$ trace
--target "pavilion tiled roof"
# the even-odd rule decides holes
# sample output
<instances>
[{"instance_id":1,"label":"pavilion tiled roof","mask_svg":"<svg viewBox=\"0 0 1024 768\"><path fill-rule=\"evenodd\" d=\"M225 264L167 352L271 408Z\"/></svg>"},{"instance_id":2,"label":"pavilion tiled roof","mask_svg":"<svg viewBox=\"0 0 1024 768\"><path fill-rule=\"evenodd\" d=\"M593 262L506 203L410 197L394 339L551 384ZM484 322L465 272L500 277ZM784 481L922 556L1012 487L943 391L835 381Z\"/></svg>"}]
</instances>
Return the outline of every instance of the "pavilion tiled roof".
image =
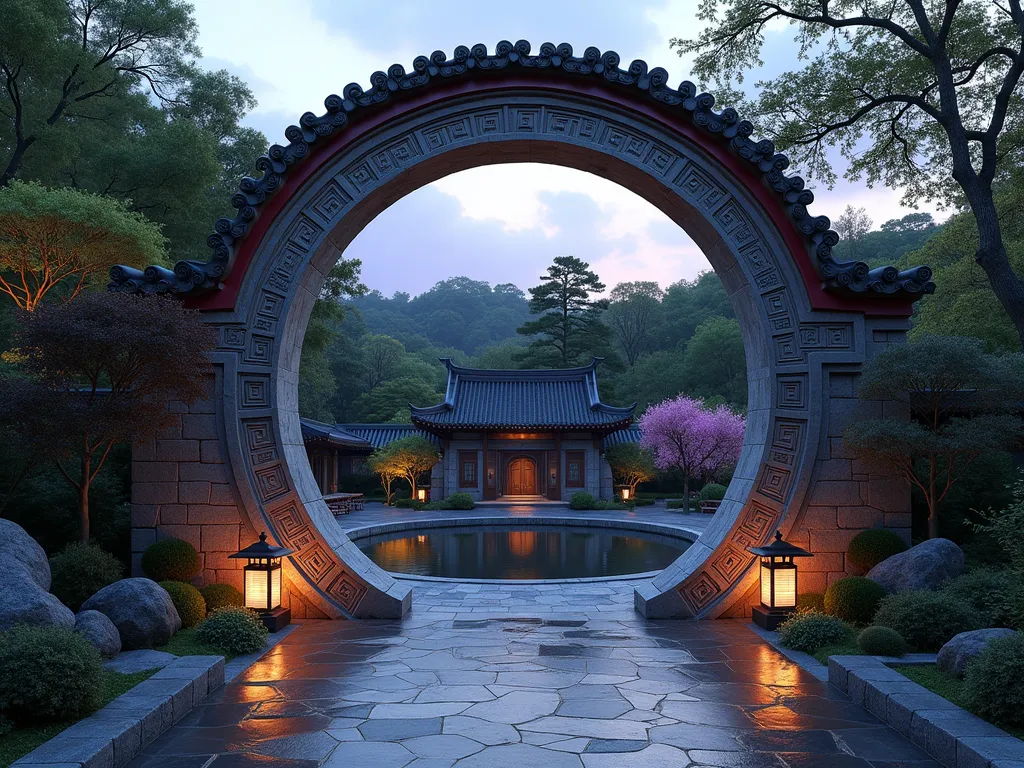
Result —
<instances>
[{"instance_id":1,"label":"pavilion tiled roof","mask_svg":"<svg viewBox=\"0 0 1024 768\"><path fill-rule=\"evenodd\" d=\"M606 435L603 439L603 448L607 449L621 444L632 443L639 443L642 436L642 432L638 426L631 426L624 429Z\"/></svg>"},{"instance_id":2,"label":"pavilion tiled roof","mask_svg":"<svg viewBox=\"0 0 1024 768\"><path fill-rule=\"evenodd\" d=\"M346 430L339 425L332 425L306 418L301 418L300 423L304 444L320 443L340 448L363 449L369 450L373 447L362 437Z\"/></svg>"},{"instance_id":3,"label":"pavilion tiled roof","mask_svg":"<svg viewBox=\"0 0 1024 768\"><path fill-rule=\"evenodd\" d=\"M411 436L419 436L427 439L434 443L438 442L435 436L420 429L412 424L378 423L361 423L359 424L351 424L337 425L342 429L360 438L375 449L383 447L396 440Z\"/></svg>"},{"instance_id":4,"label":"pavilion tiled roof","mask_svg":"<svg viewBox=\"0 0 1024 768\"><path fill-rule=\"evenodd\" d=\"M444 400L440 405L425 407L411 406L413 424L430 431L445 431L455 429L576 429L609 431L622 428L632 422L635 403L627 407L614 407L600 401L595 370L601 359L595 358L588 366L565 369L539 370L494 370L465 368L455 365L451 359L442 359L448 370L448 381Z\"/></svg>"}]
</instances>

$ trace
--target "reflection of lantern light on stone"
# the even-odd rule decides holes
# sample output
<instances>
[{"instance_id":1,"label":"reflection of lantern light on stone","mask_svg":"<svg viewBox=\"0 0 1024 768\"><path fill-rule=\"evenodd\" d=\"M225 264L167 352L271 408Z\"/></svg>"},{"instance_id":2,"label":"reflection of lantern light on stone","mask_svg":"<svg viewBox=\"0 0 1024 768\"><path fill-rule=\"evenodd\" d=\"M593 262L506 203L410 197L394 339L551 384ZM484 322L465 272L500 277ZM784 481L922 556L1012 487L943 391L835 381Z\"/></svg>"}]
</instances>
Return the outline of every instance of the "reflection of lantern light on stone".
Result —
<instances>
[{"instance_id":1,"label":"reflection of lantern light on stone","mask_svg":"<svg viewBox=\"0 0 1024 768\"><path fill-rule=\"evenodd\" d=\"M510 551L518 557L527 557L533 554L537 543L537 536L536 532L530 531L510 531L508 537Z\"/></svg>"}]
</instances>

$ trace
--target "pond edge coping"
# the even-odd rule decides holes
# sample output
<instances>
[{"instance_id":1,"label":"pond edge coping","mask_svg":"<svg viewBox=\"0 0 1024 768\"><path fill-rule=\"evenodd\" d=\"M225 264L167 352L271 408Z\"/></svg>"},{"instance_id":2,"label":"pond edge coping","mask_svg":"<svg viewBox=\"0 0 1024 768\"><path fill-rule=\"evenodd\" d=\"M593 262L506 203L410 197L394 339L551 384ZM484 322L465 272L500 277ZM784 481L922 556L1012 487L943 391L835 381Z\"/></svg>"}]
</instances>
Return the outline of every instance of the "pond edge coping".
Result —
<instances>
[{"instance_id":1,"label":"pond edge coping","mask_svg":"<svg viewBox=\"0 0 1024 768\"><path fill-rule=\"evenodd\" d=\"M236 657L227 664L223 656L181 656L89 716L77 722L13 763L10 768L122 768L211 694L217 691L254 663L299 626L294 624L280 632L270 635L266 647L254 653Z\"/></svg>"}]
</instances>

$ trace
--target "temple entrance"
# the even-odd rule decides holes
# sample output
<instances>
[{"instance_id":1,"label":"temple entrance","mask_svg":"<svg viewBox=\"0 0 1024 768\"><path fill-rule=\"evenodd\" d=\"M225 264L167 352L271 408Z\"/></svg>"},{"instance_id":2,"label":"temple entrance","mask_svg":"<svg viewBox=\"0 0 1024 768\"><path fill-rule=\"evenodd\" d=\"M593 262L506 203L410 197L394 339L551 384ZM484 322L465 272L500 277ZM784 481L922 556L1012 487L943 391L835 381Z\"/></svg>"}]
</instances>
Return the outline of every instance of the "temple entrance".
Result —
<instances>
[{"instance_id":1,"label":"temple entrance","mask_svg":"<svg viewBox=\"0 0 1024 768\"><path fill-rule=\"evenodd\" d=\"M534 496L538 494L537 471L537 463L530 457L516 457L509 463L508 470L507 496Z\"/></svg>"}]
</instances>

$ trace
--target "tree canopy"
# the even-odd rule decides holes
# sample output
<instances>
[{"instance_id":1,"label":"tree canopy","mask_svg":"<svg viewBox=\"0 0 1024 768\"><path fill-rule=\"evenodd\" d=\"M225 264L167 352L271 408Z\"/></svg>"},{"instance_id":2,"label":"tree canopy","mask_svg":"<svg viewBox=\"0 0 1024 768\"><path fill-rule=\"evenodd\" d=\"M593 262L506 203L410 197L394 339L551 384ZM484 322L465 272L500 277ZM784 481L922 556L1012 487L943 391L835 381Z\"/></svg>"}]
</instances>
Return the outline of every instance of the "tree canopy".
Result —
<instances>
[{"instance_id":1,"label":"tree canopy","mask_svg":"<svg viewBox=\"0 0 1024 768\"><path fill-rule=\"evenodd\" d=\"M745 71L761 66L768 31L782 22L795 30L794 69L756 84L757 93L743 103L743 109L805 172L830 184L838 177L829 150L836 147L846 161L845 176L904 190L905 204L931 199L970 210L979 236L974 256L1019 335L1024 340L1024 282L1006 254L1002 227L994 200L996 186L1020 166L1024 152L1024 103L1018 86L1024 70L1024 8L1020 1L958 0L951 2L860 0L701 0L699 16L708 25L694 37L670 41L681 55L695 54L693 72L734 95Z\"/></svg>"}]
</instances>

